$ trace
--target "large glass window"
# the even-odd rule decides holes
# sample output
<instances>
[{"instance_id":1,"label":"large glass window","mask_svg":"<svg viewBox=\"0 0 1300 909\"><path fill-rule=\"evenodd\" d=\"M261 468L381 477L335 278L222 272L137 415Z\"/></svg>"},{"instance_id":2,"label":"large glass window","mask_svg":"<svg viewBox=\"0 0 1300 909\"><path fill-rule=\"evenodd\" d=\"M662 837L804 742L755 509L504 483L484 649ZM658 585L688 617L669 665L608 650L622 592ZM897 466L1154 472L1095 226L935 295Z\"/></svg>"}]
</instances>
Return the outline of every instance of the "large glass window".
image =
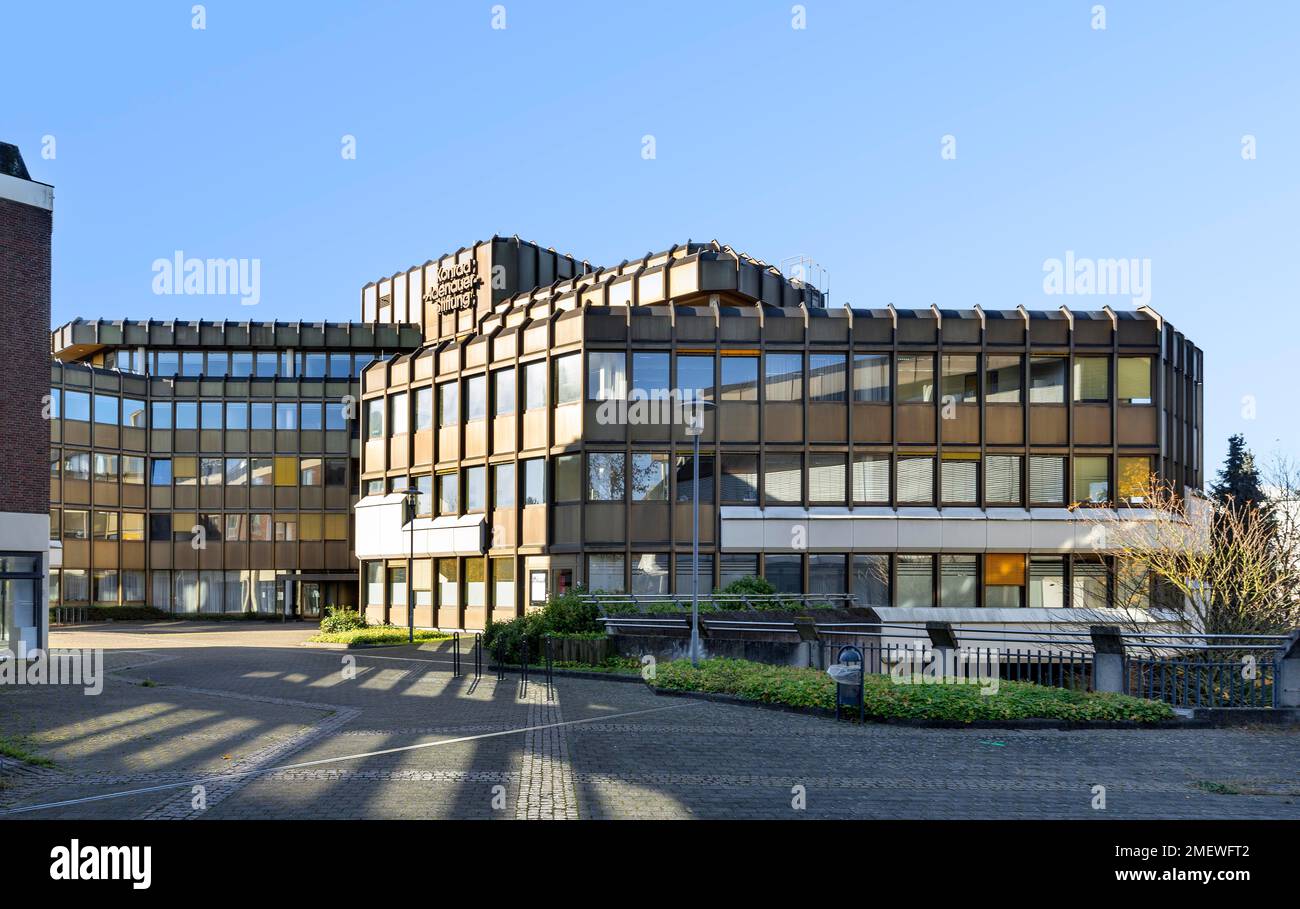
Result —
<instances>
[{"instance_id":1,"label":"large glass window","mask_svg":"<svg viewBox=\"0 0 1300 909\"><path fill-rule=\"evenodd\" d=\"M758 401L758 358L751 356L730 356L722 355L721 360L721 398L725 401Z\"/></svg>"},{"instance_id":2,"label":"large glass window","mask_svg":"<svg viewBox=\"0 0 1300 909\"><path fill-rule=\"evenodd\" d=\"M151 403L151 427L155 430L165 430L172 428L172 403L156 401Z\"/></svg>"},{"instance_id":3,"label":"large glass window","mask_svg":"<svg viewBox=\"0 0 1300 909\"><path fill-rule=\"evenodd\" d=\"M1098 504L1108 502L1110 497L1109 484L1109 458L1096 456L1075 456L1074 461L1074 501L1078 502Z\"/></svg>"},{"instance_id":4,"label":"large glass window","mask_svg":"<svg viewBox=\"0 0 1300 909\"><path fill-rule=\"evenodd\" d=\"M513 463L504 463L493 466L493 493L494 507L498 509L507 508L513 508L515 504L515 467Z\"/></svg>"},{"instance_id":5,"label":"large glass window","mask_svg":"<svg viewBox=\"0 0 1300 909\"><path fill-rule=\"evenodd\" d=\"M248 404L244 402L226 402L225 407L226 430L248 430Z\"/></svg>"},{"instance_id":6,"label":"large glass window","mask_svg":"<svg viewBox=\"0 0 1300 909\"><path fill-rule=\"evenodd\" d=\"M670 386L669 375L670 354L663 352L633 352L632 357L632 388L642 396L651 398L666 397Z\"/></svg>"},{"instance_id":7,"label":"large glass window","mask_svg":"<svg viewBox=\"0 0 1300 909\"><path fill-rule=\"evenodd\" d=\"M581 354L571 354L555 358L554 362L555 384L555 405L561 405L578 401L581 394Z\"/></svg>"},{"instance_id":8,"label":"large glass window","mask_svg":"<svg viewBox=\"0 0 1300 909\"><path fill-rule=\"evenodd\" d=\"M764 560L763 577L776 588L778 593L799 594L803 593L802 574L802 556L797 554L768 554Z\"/></svg>"},{"instance_id":9,"label":"large glass window","mask_svg":"<svg viewBox=\"0 0 1300 909\"><path fill-rule=\"evenodd\" d=\"M676 502L690 502L697 499L702 504L712 504L714 500L714 457L700 457L698 497L694 485L694 475L693 456L679 456L676 460L675 468L676 480Z\"/></svg>"},{"instance_id":10,"label":"large glass window","mask_svg":"<svg viewBox=\"0 0 1300 909\"><path fill-rule=\"evenodd\" d=\"M67 420L90 421L90 397L87 393L68 390L64 390L63 395L62 418Z\"/></svg>"},{"instance_id":11,"label":"large glass window","mask_svg":"<svg viewBox=\"0 0 1300 909\"><path fill-rule=\"evenodd\" d=\"M261 430L272 430L274 418L273 405L267 401L266 403L254 403L250 405L251 423L251 428L256 431ZM382 413L382 398L378 401ZM382 428L382 418L379 424Z\"/></svg>"},{"instance_id":12,"label":"large glass window","mask_svg":"<svg viewBox=\"0 0 1300 909\"><path fill-rule=\"evenodd\" d=\"M1072 577L1070 606L1074 608L1087 609L1107 608L1111 606L1109 594L1109 574L1106 563L1098 559L1084 558L1075 558L1071 566Z\"/></svg>"},{"instance_id":13,"label":"large glass window","mask_svg":"<svg viewBox=\"0 0 1300 909\"><path fill-rule=\"evenodd\" d=\"M252 458L250 462L250 486L274 486L274 458Z\"/></svg>"},{"instance_id":14,"label":"large glass window","mask_svg":"<svg viewBox=\"0 0 1300 909\"><path fill-rule=\"evenodd\" d=\"M1060 357L1033 356L1030 361L1030 404L1064 404L1065 398L1066 358Z\"/></svg>"},{"instance_id":15,"label":"large glass window","mask_svg":"<svg viewBox=\"0 0 1300 909\"><path fill-rule=\"evenodd\" d=\"M222 485L224 474L224 462L222 458L211 458L205 457L198 460L200 484L204 486L217 486Z\"/></svg>"},{"instance_id":16,"label":"large glass window","mask_svg":"<svg viewBox=\"0 0 1300 909\"><path fill-rule=\"evenodd\" d=\"M812 354L809 358L809 401L842 402L847 400L847 381L846 356L842 354Z\"/></svg>"},{"instance_id":17,"label":"large glass window","mask_svg":"<svg viewBox=\"0 0 1300 909\"><path fill-rule=\"evenodd\" d=\"M406 393L396 393L389 396L389 437L408 433L408 406Z\"/></svg>"},{"instance_id":18,"label":"large glass window","mask_svg":"<svg viewBox=\"0 0 1300 909\"><path fill-rule=\"evenodd\" d=\"M810 502L844 503L846 494L846 455L842 453L815 453L810 455L808 471L809 479L809 498Z\"/></svg>"},{"instance_id":19,"label":"large glass window","mask_svg":"<svg viewBox=\"0 0 1300 909\"><path fill-rule=\"evenodd\" d=\"M588 589L594 592L600 591L609 592L624 592L625 588L624 571L624 557L620 554L593 554L588 557Z\"/></svg>"},{"instance_id":20,"label":"large glass window","mask_svg":"<svg viewBox=\"0 0 1300 909\"><path fill-rule=\"evenodd\" d=\"M524 505L540 505L545 504L545 460L540 457L523 461L524 485Z\"/></svg>"},{"instance_id":21,"label":"large glass window","mask_svg":"<svg viewBox=\"0 0 1300 909\"><path fill-rule=\"evenodd\" d=\"M466 486L465 499L465 512L481 512L485 510L486 494L486 472L483 466L469 468L465 470L465 482Z\"/></svg>"},{"instance_id":22,"label":"large glass window","mask_svg":"<svg viewBox=\"0 0 1300 909\"><path fill-rule=\"evenodd\" d=\"M322 404L318 402L303 402L301 408L300 429L307 431L320 431L323 427L323 417Z\"/></svg>"},{"instance_id":23,"label":"large glass window","mask_svg":"<svg viewBox=\"0 0 1300 909\"><path fill-rule=\"evenodd\" d=\"M546 367L545 360L526 364L523 367L525 387L525 409L529 411L545 408L547 399L546 390Z\"/></svg>"},{"instance_id":24,"label":"large glass window","mask_svg":"<svg viewBox=\"0 0 1300 909\"><path fill-rule=\"evenodd\" d=\"M417 389L415 393L415 428L417 432L431 430L433 426L434 414L433 391L431 387Z\"/></svg>"},{"instance_id":25,"label":"large glass window","mask_svg":"<svg viewBox=\"0 0 1300 909\"><path fill-rule=\"evenodd\" d=\"M516 371L512 368L500 370L492 373L493 381L493 410L494 416L502 416L514 414L516 406Z\"/></svg>"},{"instance_id":26,"label":"large glass window","mask_svg":"<svg viewBox=\"0 0 1300 909\"><path fill-rule=\"evenodd\" d=\"M690 594L693 590L694 578L692 553L678 553L674 559L676 592L680 595ZM714 555L701 553L698 558L698 593L705 596L712 587Z\"/></svg>"},{"instance_id":27,"label":"large glass window","mask_svg":"<svg viewBox=\"0 0 1300 909\"><path fill-rule=\"evenodd\" d=\"M439 515L455 515L459 513L459 481L458 474L454 473L438 474Z\"/></svg>"},{"instance_id":28,"label":"large glass window","mask_svg":"<svg viewBox=\"0 0 1300 909\"><path fill-rule=\"evenodd\" d=\"M930 457L899 457L897 467L897 499L900 504L932 504L934 497L934 459Z\"/></svg>"},{"instance_id":29,"label":"large glass window","mask_svg":"<svg viewBox=\"0 0 1300 909\"><path fill-rule=\"evenodd\" d=\"M438 417L440 427L456 426L459 421L458 387L455 381L438 385L439 403L439 410Z\"/></svg>"},{"instance_id":30,"label":"large glass window","mask_svg":"<svg viewBox=\"0 0 1300 909\"><path fill-rule=\"evenodd\" d=\"M560 455L555 460L555 502L572 502L582 500L581 455Z\"/></svg>"},{"instance_id":31,"label":"large glass window","mask_svg":"<svg viewBox=\"0 0 1300 909\"><path fill-rule=\"evenodd\" d=\"M902 404L927 403L934 401L934 357L931 353L922 355L899 355L897 363L897 401Z\"/></svg>"},{"instance_id":32,"label":"large glass window","mask_svg":"<svg viewBox=\"0 0 1300 909\"><path fill-rule=\"evenodd\" d=\"M170 459L153 458L150 463L150 485L161 487L165 487L171 485L172 475L172 463Z\"/></svg>"},{"instance_id":33,"label":"large glass window","mask_svg":"<svg viewBox=\"0 0 1300 909\"><path fill-rule=\"evenodd\" d=\"M676 361L677 367L677 389L682 400L692 400L699 398L706 400L714 400L714 357L710 355L695 355L679 354Z\"/></svg>"},{"instance_id":34,"label":"large glass window","mask_svg":"<svg viewBox=\"0 0 1300 909\"><path fill-rule=\"evenodd\" d=\"M946 554L940 556L940 606L947 608L973 608L978 606L978 556L973 554L956 555Z\"/></svg>"},{"instance_id":35,"label":"large glass window","mask_svg":"<svg viewBox=\"0 0 1300 909\"><path fill-rule=\"evenodd\" d=\"M98 482L116 482L119 476L119 466L118 456L114 454L107 454L97 451L93 456L93 471L94 479Z\"/></svg>"},{"instance_id":36,"label":"large glass window","mask_svg":"<svg viewBox=\"0 0 1300 909\"><path fill-rule=\"evenodd\" d=\"M177 375L179 371L179 354L175 351L159 351L157 354L157 363L154 375L162 377L173 377Z\"/></svg>"},{"instance_id":37,"label":"large glass window","mask_svg":"<svg viewBox=\"0 0 1300 909\"><path fill-rule=\"evenodd\" d=\"M143 400L124 398L122 401L121 426L146 429L145 403Z\"/></svg>"},{"instance_id":38,"label":"large glass window","mask_svg":"<svg viewBox=\"0 0 1300 909\"><path fill-rule=\"evenodd\" d=\"M845 556L841 554L809 554L809 577L808 590L809 594L846 594L845 567Z\"/></svg>"},{"instance_id":39,"label":"large glass window","mask_svg":"<svg viewBox=\"0 0 1300 909\"><path fill-rule=\"evenodd\" d=\"M975 504L978 500L978 486L979 462L978 458L965 458L959 459L945 456L941 464L941 499L944 503L957 504Z\"/></svg>"},{"instance_id":40,"label":"large glass window","mask_svg":"<svg viewBox=\"0 0 1300 909\"><path fill-rule=\"evenodd\" d=\"M635 452L632 456L632 501L667 501L668 477L668 455L663 453Z\"/></svg>"},{"instance_id":41,"label":"large glass window","mask_svg":"<svg viewBox=\"0 0 1300 909\"><path fill-rule=\"evenodd\" d=\"M1117 391L1120 403L1132 405L1150 405L1152 401L1152 377L1151 358L1122 356L1118 361Z\"/></svg>"},{"instance_id":42,"label":"large glass window","mask_svg":"<svg viewBox=\"0 0 1300 909\"><path fill-rule=\"evenodd\" d=\"M1065 504L1065 458L1061 456L1029 456L1030 505L1040 504L1044 505Z\"/></svg>"},{"instance_id":43,"label":"large glass window","mask_svg":"<svg viewBox=\"0 0 1300 909\"><path fill-rule=\"evenodd\" d=\"M588 499L592 501L622 501L625 494L625 455L620 453L589 452L588 457Z\"/></svg>"},{"instance_id":44,"label":"large glass window","mask_svg":"<svg viewBox=\"0 0 1300 909\"><path fill-rule=\"evenodd\" d=\"M96 393L94 397L94 423L106 425L117 425L119 421L119 400L116 396L100 393Z\"/></svg>"},{"instance_id":45,"label":"large glass window","mask_svg":"<svg viewBox=\"0 0 1300 909\"><path fill-rule=\"evenodd\" d=\"M465 383L466 389L466 422L474 422L484 420L487 414L487 381L485 375L478 375L468 378Z\"/></svg>"},{"instance_id":46,"label":"large glass window","mask_svg":"<svg viewBox=\"0 0 1300 909\"><path fill-rule=\"evenodd\" d=\"M255 362L261 363L254 353L245 351L237 351L232 353L229 376L236 378L247 378L252 376ZM276 374L273 367L265 372L259 371L259 376L272 377ZM274 359L274 353L270 354Z\"/></svg>"},{"instance_id":47,"label":"large glass window","mask_svg":"<svg viewBox=\"0 0 1300 909\"><path fill-rule=\"evenodd\" d=\"M1122 456L1118 458L1117 480L1119 501L1135 505L1144 504L1150 496L1152 483L1151 458L1147 456Z\"/></svg>"},{"instance_id":48,"label":"large glass window","mask_svg":"<svg viewBox=\"0 0 1300 909\"><path fill-rule=\"evenodd\" d=\"M853 458L852 477L853 488L852 493L854 502L867 503L885 503L889 501L890 485L890 456L882 454L855 454Z\"/></svg>"},{"instance_id":49,"label":"large glass window","mask_svg":"<svg viewBox=\"0 0 1300 909\"><path fill-rule=\"evenodd\" d=\"M1074 361L1073 401L1079 402L1108 403L1110 398L1109 379L1109 357L1076 357Z\"/></svg>"},{"instance_id":50,"label":"large glass window","mask_svg":"<svg viewBox=\"0 0 1300 909\"><path fill-rule=\"evenodd\" d=\"M202 429L220 431L223 427L223 419L224 407L221 401L202 401L200 405L200 425ZM287 405L292 407L295 405Z\"/></svg>"},{"instance_id":51,"label":"large glass window","mask_svg":"<svg viewBox=\"0 0 1300 909\"><path fill-rule=\"evenodd\" d=\"M275 411L276 429L280 431L293 431L297 430L298 412L298 405L293 402L286 402L282 401L276 403Z\"/></svg>"},{"instance_id":52,"label":"large glass window","mask_svg":"<svg viewBox=\"0 0 1300 909\"><path fill-rule=\"evenodd\" d=\"M758 558L757 554L737 553L720 553L719 558L719 586L724 588L736 580L758 576ZM707 583L702 575L701 580L701 587L707 587Z\"/></svg>"},{"instance_id":53,"label":"large glass window","mask_svg":"<svg viewBox=\"0 0 1300 909\"><path fill-rule=\"evenodd\" d=\"M622 352L590 351L588 355L588 373L587 394L588 400L617 400L627 397L626 355Z\"/></svg>"},{"instance_id":54,"label":"large glass window","mask_svg":"<svg viewBox=\"0 0 1300 909\"><path fill-rule=\"evenodd\" d=\"M498 609L514 607L515 602L515 563L513 559L508 558L492 559L493 603L494 607Z\"/></svg>"},{"instance_id":55,"label":"large glass window","mask_svg":"<svg viewBox=\"0 0 1300 909\"><path fill-rule=\"evenodd\" d=\"M669 592L669 556L665 553L643 553L632 555L632 593L637 594L666 596Z\"/></svg>"},{"instance_id":56,"label":"large glass window","mask_svg":"<svg viewBox=\"0 0 1300 909\"><path fill-rule=\"evenodd\" d=\"M987 503L993 505L1018 505L1021 501L1021 457L1013 455L1002 455L990 454L985 457L985 480L986 486L985 495Z\"/></svg>"},{"instance_id":57,"label":"large glass window","mask_svg":"<svg viewBox=\"0 0 1300 909\"><path fill-rule=\"evenodd\" d=\"M456 607L459 602L459 579L458 564L456 558L444 558L438 560L438 602L440 607Z\"/></svg>"},{"instance_id":58,"label":"large glass window","mask_svg":"<svg viewBox=\"0 0 1300 909\"><path fill-rule=\"evenodd\" d=\"M225 463L225 486L242 486L248 484L248 471L249 463L247 458L226 458Z\"/></svg>"},{"instance_id":59,"label":"large glass window","mask_svg":"<svg viewBox=\"0 0 1300 909\"><path fill-rule=\"evenodd\" d=\"M884 554L862 554L852 556L852 593L856 599L856 605L862 607L891 607L889 568L889 556Z\"/></svg>"},{"instance_id":60,"label":"large glass window","mask_svg":"<svg viewBox=\"0 0 1300 909\"><path fill-rule=\"evenodd\" d=\"M770 402L781 401L798 401L803 399L803 354L787 354L767 353L764 358L765 380L765 399Z\"/></svg>"},{"instance_id":61,"label":"large glass window","mask_svg":"<svg viewBox=\"0 0 1300 909\"><path fill-rule=\"evenodd\" d=\"M853 398L855 402L870 403L887 403L890 399L890 356L886 354L862 354L853 356Z\"/></svg>"},{"instance_id":62,"label":"large glass window","mask_svg":"<svg viewBox=\"0 0 1300 909\"><path fill-rule=\"evenodd\" d=\"M798 454L767 454L764 466L764 496L767 504L802 504L803 456Z\"/></svg>"},{"instance_id":63,"label":"large glass window","mask_svg":"<svg viewBox=\"0 0 1300 909\"><path fill-rule=\"evenodd\" d=\"M1066 575L1065 570L1065 556L1032 556L1029 561L1029 607L1034 608L1052 608L1065 606Z\"/></svg>"},{"instance_id":64,"label":"large glass window","mask_svg":"<svg viewBox=\"0 0 1300 909\"><path fill-rule=\"evenodd\" d=\"M758 458L757 454L723 453L721 457L722 474L721 499L722 504L756 504L758 500Z\"/></svg>"},{"instance_id":65,"label":"large glass window","mask_svg":"<svg viewBox=\"0 0 1300 909\"><path fill-rule=\"evenodd\" d=\"M988 355L986 365L985 393L987 402L1017 404L1021 402L1021 357L1017 355Z\"/></svg>"},{"instance_id":66,"label":"large glass window","mask_svg":"<svg viewBox=\"0 0 1300 909\"><path fill-rule=\"evenodd\" d=\"M897 556L897 580L898 606L904 608L921 608L934 606L934 570L933 557L929 555L901 554Z\"/></svg>"},{"instance_id":67,"label":"large glass window","mask_svg":"<svg viewBox=\"0 0 1300 909\"><path fill-rule=\"evenodd\" d=\"M942 395L945 402L972 404L978 404L978 357L974 355L944 355L942 359Z\"/></svg>"}]
</instances>

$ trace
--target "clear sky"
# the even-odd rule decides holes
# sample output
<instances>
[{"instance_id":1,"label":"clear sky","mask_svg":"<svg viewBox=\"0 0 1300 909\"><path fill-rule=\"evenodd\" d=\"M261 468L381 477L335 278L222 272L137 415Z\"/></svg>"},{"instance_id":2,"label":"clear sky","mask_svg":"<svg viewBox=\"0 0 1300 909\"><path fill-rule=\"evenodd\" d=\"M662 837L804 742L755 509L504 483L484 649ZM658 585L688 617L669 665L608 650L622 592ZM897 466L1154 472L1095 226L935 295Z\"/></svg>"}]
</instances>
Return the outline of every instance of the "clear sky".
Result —
<instances>
[{"instance_id":1,"label":"clear sky","mask_svg":"<svg viewBox=\"0 0 1300 909\"><path fill-rule=\"evenodd\" d=\"M1044 291L1046 259L1145 259L1149 262L1149 303L1206 351L1207 462L1218 465L1229 433L1241 431L1258 454L1300 453L1300 411L1284 378L1300 356L1296 306L1300 275L1300 3L1107 1L1101 30L1093 0L806 2L802 29L788 0L613 2L504 0L505 29L491 2L207 2L205 29L194 29L192 2L6 3L0 139L19 144L34 178L55 185L54 318L357 319L362 284L497 233L517 235L605 265L684 241L716 238L770 262L805 253L830 270L832 305L964 308L1133 308L1132 294L1060 296ZM261 260L261 302L250 308L233 296L155 296L152 263L175 254ZM344 136L355 136L355 159L343 156Z\"/></svg>"}]
</instances>

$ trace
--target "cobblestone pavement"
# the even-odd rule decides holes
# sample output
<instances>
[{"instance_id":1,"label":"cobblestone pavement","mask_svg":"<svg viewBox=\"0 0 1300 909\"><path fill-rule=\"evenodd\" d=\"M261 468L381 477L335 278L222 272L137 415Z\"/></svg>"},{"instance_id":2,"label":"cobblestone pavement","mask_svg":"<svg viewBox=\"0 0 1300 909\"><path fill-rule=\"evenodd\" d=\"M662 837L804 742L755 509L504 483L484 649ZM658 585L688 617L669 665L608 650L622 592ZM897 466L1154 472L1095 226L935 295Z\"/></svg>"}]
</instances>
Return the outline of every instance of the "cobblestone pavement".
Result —
<instances>
[{"instance_id":1,"label":"cobblestone pavement","mask_svg":"<svg viewBox=\"0 0 1300 909\"><path fill-rule=\"evenodd\" d=\"M87 697L79 687L0 687L0 736L54 760L53 769L0 762L0 812L58 802L71 804L9 814L3 818L873 818L1300 818L1300 733L1291 730L1063 731L948 730L838 725L830 720L739 706L656 697L639 684L557 678L553 700L535 677L524 693L517 677L452 678L448 644L343 652L300 647L312 629L300 625L253 627L178 622L55 631L54 647L103 647L108 675L102 694ZM1096 786L1105 787L1105 810L1095 810Z\"/></svg>"}]
</instances>

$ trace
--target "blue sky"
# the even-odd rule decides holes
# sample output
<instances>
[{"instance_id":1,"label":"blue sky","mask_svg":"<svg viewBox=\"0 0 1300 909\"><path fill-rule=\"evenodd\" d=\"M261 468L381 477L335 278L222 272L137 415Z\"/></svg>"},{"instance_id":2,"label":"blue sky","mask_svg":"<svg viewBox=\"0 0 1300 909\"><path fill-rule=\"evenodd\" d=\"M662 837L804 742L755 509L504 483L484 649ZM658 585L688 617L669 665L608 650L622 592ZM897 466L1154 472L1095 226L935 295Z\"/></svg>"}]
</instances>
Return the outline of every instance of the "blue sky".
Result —
<instances>
[{"instance_id":1,"label":"blue sky","mask_svg":"<svg viewBox=\"0 0 1300 909\"><path fill-rule=\"evenodd\" d=\"M1108 1L1103 29L1096 29L1092 2L804 2L807 28L795 29L787 0L612 2L504 0L506 29L492 29L492 2L207 2L205 30L192 29L191 2L27 3L5 8L6 56L0 139L20 144L34 178L55 184L54 318L357 319L363 283L497 233L521 236L604 265L689 239L719 239L770 262L805 253L831 271L832 304L1007 308L1133 308L1130 296L1058 296L1043 291L1044 260L1066 256L1150 260L1150 303L1206 351L1207 462L1220 463L1227 434L1242 431L1258 454L1300 453L1300 423L1282 381L1297 354L1300 69L1294 63L1300 4ZM234 297L154 296L151 263L181 250L194 256L261 259L261 303L246 308ZM341 156L342 136L356 136L356 160ZM1243 159L1243 136L1254 136L1256 158ZM642 158L643 136L654 136L655 158ZM54 159L42 158L43 137L54 136ZM954 138L956 158L941 155L945 135Z\"/></svg>"}]
</instances>

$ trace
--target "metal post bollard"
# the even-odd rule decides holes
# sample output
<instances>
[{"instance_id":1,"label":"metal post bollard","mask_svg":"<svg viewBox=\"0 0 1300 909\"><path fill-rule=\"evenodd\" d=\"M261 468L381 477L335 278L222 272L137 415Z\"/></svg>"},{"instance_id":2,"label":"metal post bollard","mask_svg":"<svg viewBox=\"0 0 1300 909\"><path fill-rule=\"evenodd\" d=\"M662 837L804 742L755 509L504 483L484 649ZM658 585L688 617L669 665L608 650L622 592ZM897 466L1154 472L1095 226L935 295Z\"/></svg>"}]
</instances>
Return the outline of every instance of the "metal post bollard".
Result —
<instances>
[{"instance_id":1,"label":"metal post bollard","mask_svg":"<svg viewBox=\"0 0 1300 909\"><path fill-rule=\"evenodd\" d=\"M478 680L482 674L482 654L481 633L475 633L474 642L474 671L475 679Z\"/></svg>"},{"instance_id":2,"label":"metal post bollard","mask_svg":"<svg viewBox=\"0 0 1300 909\"><path fill-rule=\"evenodd\" d=\"M452 633L452 651L453 677L457 678L461 675L460 654L460 633L457 631Z\"/></svg>"},{"instance_id":3,"label":"metal post bollard","mask_svg":"<svg viewBox=\"0 0 1300 909\"><path fill-rule=\"evenodd\" d=\"M528 667L530 655L527 636L522 639L522 648L521 665L520 669L521 673L521 697L527 697L528 675Z\"/></svg>"},{"instance_id":4,"label":"metal post bollard","mask_svg":"<svg viewBox=\"0 0 1300 909\"><path fill-rule=\"evenodd\" d=\"M553 638L548 634L545 639L546 644L545 665L545 676L548 702L552 700L553 694Z\"/></svg>"}]
</instances>

